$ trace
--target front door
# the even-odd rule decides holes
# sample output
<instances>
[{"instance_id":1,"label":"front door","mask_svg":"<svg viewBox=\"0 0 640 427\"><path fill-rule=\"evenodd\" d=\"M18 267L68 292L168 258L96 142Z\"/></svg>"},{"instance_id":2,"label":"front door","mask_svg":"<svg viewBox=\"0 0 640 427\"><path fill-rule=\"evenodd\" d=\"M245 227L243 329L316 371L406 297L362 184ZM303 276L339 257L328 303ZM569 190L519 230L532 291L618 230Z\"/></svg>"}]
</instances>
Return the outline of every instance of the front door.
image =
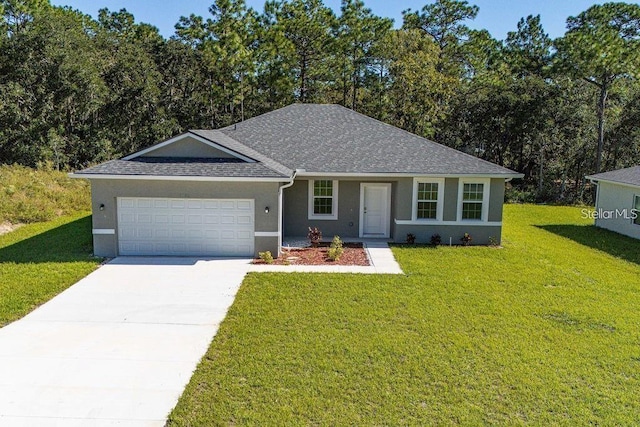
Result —
<instances>
[{"instance_id":1,"label":"front door","mask_svg":"<svg viewBox=\"0 0 640 427\"><path fill-rule=\"evenodd\" d=\"M360 190L361 197L360 204L360 237L376 237L385 238L389 237L390 223L390 214L391 184L387 183L362 183Z\"/></svg>"}]
</instances>

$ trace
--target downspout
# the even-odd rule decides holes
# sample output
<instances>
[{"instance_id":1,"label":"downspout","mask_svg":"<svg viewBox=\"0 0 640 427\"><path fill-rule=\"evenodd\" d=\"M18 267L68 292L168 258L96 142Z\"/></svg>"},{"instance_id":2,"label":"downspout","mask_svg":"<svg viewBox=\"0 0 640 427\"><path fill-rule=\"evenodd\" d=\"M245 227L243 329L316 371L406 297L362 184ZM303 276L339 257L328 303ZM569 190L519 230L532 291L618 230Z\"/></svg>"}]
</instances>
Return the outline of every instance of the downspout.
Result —
<instances>
[{"instance_id":1,"label":"downspout","mask_svg":"<svg viewBox=\"0 0 640 427\"><path fill-rule=\"evenodd\" d=\"M279 257L282 251L283 225L283 190L290 187L294 184L295 179L298 172L297 168L293 173L291 177L289 182L279 187L278 192L278 255Z\"/></svg>"}]
</instances>

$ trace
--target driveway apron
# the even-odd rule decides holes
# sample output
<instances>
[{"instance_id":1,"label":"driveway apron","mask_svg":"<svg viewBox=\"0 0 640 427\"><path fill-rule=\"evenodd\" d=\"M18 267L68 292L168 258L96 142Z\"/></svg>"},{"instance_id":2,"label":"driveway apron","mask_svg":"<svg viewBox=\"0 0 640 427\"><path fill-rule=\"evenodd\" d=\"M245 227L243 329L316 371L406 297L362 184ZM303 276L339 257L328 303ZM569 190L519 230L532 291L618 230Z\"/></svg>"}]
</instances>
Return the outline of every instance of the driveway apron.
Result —
<instances>
[{"instance_id":1,"label":"driveway apron","mask_svg":"<svg viewBox=\"0 0 640 427\"><path fill-rule=\"evenodd\" d=\"M249 260L245 259L135 258L118 258L105 265L25 317L0 329L0 426L162 426L174 406L225 316L249 267Z\"/></svg>"}]
</instances>

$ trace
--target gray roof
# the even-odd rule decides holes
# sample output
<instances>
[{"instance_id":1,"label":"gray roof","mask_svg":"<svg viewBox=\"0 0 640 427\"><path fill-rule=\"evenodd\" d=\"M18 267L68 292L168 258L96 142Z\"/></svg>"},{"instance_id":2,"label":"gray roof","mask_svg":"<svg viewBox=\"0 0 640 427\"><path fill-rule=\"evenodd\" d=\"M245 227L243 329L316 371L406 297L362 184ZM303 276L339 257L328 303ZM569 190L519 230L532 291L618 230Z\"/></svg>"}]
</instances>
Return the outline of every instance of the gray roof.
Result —
<instances>
[{"instance_id":1,"label":"gray roof","mask_svg":"<svg viewBox=\"0 0 640 427\"><path fill-rule=\"evenodd\" d=\"M76 173L80 175L118 175L173 176L289 178L295 170L304 170L308 173L329 174L353 174L378 173L420 175L488 175L510 177L517 177L522 175L508 169L434 142L338 105L328 104L293 104L288 106L218 130L192 130L188 132L218 144L255 162L234 161L229 159L175 158L142 157L136 154L127 157L123 160L113 160Z\"/></svg>"},{"instance_id":2,"label":"gray roof","mask_svg":"<svg viewBox=\"0 0 640 427\"><path fill-rule=\"evenodd\" d=\"M246 145L241 143L218 130L190 130L189 132L197 135L226 147L234 151L264 164L268 167L278 172L283 175L289 176L293 173L293 169L287 168L272 158L266 156L262 153L257 151Z\"/></svg>"},{"instance_id":3,"label":"gray roof","mask_svg":"<svg viewBox=\"0 0 640 427\"><path fill-rule=\"evenodd\" d=\"M294 104L218 130L236 141L293 170L304 169L308 172L329 173L391 173L416 174L492 174L511 176L520 175L508 169L426 139L338 105L306 104ZM204 131L193 131L206 138Z\"/></svg>"},{"instance_id":4,"label":"gray roof","mask_svg":"<svg viewBox=\"0 0 640 427\"><path fill-rule=\"evenodd\" d=\"M640 166L636 166L632 167L626 168L587 176L588 179L592 179L597 181L600 180L630 185L639 186L640 188Z\"/></svg>"},{"instance_id":5,"label":"gray roof","mask_svg":"<svg viewBox=\"0 0 640 427\"><path fill-rule=\"evenodd\" d=\"M85 175L124 175L155 176L187 176L192 177L196 176L209 177L283 178L288 177L275 171L261 163L255 163L245 162L239 159L221 158L177 158L155 157L138 157L130 160L112 160L83 170L78 174Z\"/></svg>"}]
</instances>

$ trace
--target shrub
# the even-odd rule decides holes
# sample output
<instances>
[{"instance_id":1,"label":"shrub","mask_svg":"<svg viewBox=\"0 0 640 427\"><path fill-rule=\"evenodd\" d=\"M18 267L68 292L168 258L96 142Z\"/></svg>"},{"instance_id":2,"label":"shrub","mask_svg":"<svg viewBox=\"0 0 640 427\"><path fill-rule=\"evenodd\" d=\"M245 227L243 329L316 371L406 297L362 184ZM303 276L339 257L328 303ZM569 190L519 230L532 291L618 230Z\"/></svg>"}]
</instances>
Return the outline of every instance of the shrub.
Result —
<instances>
[{"instance_id":1,"label":"shrub","mask_svg":"<svg viewBox=\"0 0 640 427\"><path fill-rule=\"evenodd\" d=\"M472 240L472 236L468 233L464 233L463 237L460 238L460 242L461 241L463 246L469 246Z\"/></svg>"},{"instance_id":2,"label":"shrub","mask_svg":"<svg viewBox=\"0 0 640 427\"><path fill-rule=\"evenodd\" d=\"M259 258L267 264L272 264L274 261L274 259L270 251L267 251L263 252L259 252Z\"/></svg>"},{"instance_id":3,"label":"shrub","mask_svg":"<svg viewBox=\"0 0 640 427\"><path fill-rule=\"evenodd\" d=\"M328 258L332 261L336 261L340 258L344 251L343 247L343 243L339 237L340 236L334 236L333 240L327 253Z\"/></svg>"},{"instance_id":4,"label":"shrub","mask_svg":"<svg viewBox=\"0 0 640 427\"><path fill-rule=\"evenodd\" d=\"M441 245L442 241L442 239L440 235L438 234L433 234L430 239L430 244L434 246L436 246Z\"/></svg>"},{"instance_id":5,"label":"shrub","mask_svg":"<svg viewBox=\"0 0 640 427\"><path fill-rule=\"evenodd\" d=\"M316 227L309 227L308 230L308 234L307 236L310 241L311 245L315 247L321 241L322 237L322 232Z\"/></svg>"},{"instance_id":6,"label":"shrub","mask_svg":"<svg viewBox=\"0 0 640 427\"><path fill-rule=\"evenodd\" d=\"M415 244L416 237L414 234L410 233L408 233L406 239L406 243L409 244Z\"/></svg>"}]
</instances>

